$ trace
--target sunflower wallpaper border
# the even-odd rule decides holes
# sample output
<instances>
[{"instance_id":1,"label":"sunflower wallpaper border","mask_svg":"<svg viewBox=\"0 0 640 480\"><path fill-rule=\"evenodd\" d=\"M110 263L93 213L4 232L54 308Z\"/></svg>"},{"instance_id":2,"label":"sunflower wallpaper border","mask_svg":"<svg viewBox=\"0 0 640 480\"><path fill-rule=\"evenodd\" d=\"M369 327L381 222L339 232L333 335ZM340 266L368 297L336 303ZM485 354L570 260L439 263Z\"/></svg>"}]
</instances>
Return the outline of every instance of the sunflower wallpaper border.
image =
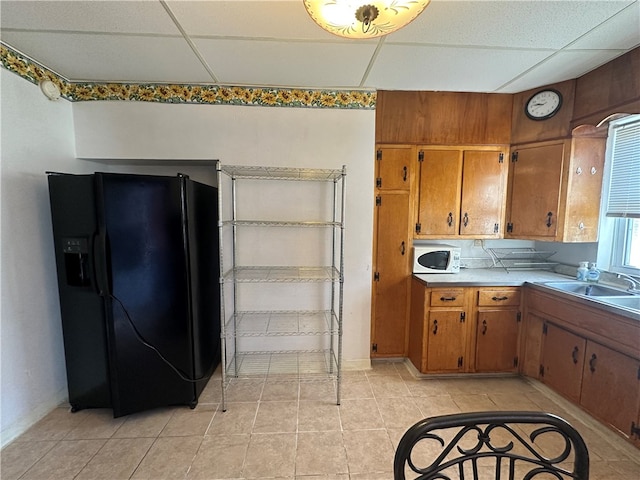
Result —
<instances>
[{"instance_id":1,"label":"sunflower wallpaper border","mask_svg":"<svg viewBox=\"0 0 640 480\"><path fill-rule=\"evenodd\" d=\"M0 63L4 68L37 85L43 80L49 79L59 87L62 98L72 102L83 101L135 101L180 104L201 104L282 107L357 109L374 110L376 101L376 92L363 90L333 90L226 86L197 84L111 83L89 82L72 82L36 62L27 56L0 42Z\"/></svg>"}]
</instances>

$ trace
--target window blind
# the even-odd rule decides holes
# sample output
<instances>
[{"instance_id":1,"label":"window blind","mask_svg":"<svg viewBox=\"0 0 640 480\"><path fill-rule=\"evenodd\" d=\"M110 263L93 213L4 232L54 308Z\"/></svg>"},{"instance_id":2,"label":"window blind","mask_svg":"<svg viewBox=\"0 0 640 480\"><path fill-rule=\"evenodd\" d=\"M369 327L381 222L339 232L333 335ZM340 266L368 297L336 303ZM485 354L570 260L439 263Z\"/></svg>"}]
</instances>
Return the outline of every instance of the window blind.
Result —
<instances>
[{"instance_id":1,"label":"window blind","mask_svg":"<svg viewBox=\"0 0 640 480\"><path fill-rule=\"evenodd\" d=\"M610 217L625 217L640 218L640 117L632 121L613 126L613 135L609 189L607 201L606 215Z\"/></svg>"}]
</instances>

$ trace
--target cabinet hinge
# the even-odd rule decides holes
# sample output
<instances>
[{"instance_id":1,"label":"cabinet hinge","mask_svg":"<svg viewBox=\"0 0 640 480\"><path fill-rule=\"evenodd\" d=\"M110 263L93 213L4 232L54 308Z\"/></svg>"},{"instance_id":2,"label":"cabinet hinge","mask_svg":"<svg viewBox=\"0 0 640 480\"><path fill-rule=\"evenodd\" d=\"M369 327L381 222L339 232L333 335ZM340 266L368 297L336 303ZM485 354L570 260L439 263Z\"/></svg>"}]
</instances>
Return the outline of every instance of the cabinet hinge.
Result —
<instances>
[{"instance_id":1,"label":"cabinet hinge","mask_svg":"<svg viewBox=\"0 0 640 480\"><path fill-rule=\"evenodd\" d=\"M513 364L514 367L517 367L518 365L518 357L516 357L518 356L514 357Z\"/></svg>"},{"instance_id":2,"label":"cabinet hinge","mask_svg":"<svg viewBox=\"0 0 640 480\"><path fill-rule=\"evenodd\" d=\"M382 160L382 150L380 149L378 149L376 153L376 158L378 161Z\"/></svg>"},{"instance_id":3,"label":"cabinet hinge","mask_svg":"<svg viewBox=\"0 0 640 480\"><path fill-rule=\"evenodd\" d=\"M505 154L501 153L499 155L499 163L504 163L504 155Z\"/></svg>"},{"instance_id":4,"label":"cabinet hinge","mask_svg":"<svg viewBox=\"0 0 640 480\"><path fill-rule=\"evenodd\" d=\"M640 367L639 365L637 375L637 379L640 380Z\"/></svg>"},{"instance_id":5,"label":"cabinet hinge","mask_svg":"<svg viewBox=\"0 0 640 480\"><path fill-rule=\"evenodd\" d=\"M382 179L381 177L377 177L376 180L376 186L377 188L381 188L382 186Z\"/></svg>"},{"instance_id":6,"label":"cabinet hinge","mask_svg":"<svg viewBox=\"0 0 640 480\"><path fill-rule=\"evenodd\" d=\"M418 160L419 162L423 162L424 160L424 151L420 151L418 154Z\"/></svg>"},{"instance_id":7,"label":"cabinet hinge","mask_svg":"<svg viewBox=\"0 0 640 480\"><path fill-rule=\"evenodd\" d=\"M463 323L464 323L466 318L466 314L465 312L461 312L460 315L460 322Z\"/></svg>"},{"instance_id":8,"label":"cabinet hinge","mask_svg":"<svg viewBox=\"0 0 640 480\"><path fill-rule=\"evenodd\" d=\"M521 312L519 310L516 315L516 320L517 322L521 322L522 316Z\"/></svg>"},{"instance_id":9,"label":"cabinet hinge","mask_svg":"<svg viewBox=\"0 0 640 480\"><path fill-rule=\"evenodd\" d=\"M540 377L544 377L544 366L541 364L539 367L539 375Z\"/></svg>"},{"instance_id":10,"label":"cabinet hinge","mask_svg":"<svg viewBox=\"0 0 640 480\"><path fill-rule=\"evenodd\" d=\"M513 223L507 223L507 227L506 231L509 232L513 232Z\"/></svg>"},{"instance_id":11,"label":"cabinet hinge","mask_svg":"<svg viewBox=\"0 0 640 480\"><path fill-rule=\"evenodd\" d=\"M373 343L372 346L372 352L377 352L378 347L377 344L378 343Z\"/></svg>"},{"instance_id":12,"label":"cabinet hinge","mask_svg":"<svg viewBox=\"0 0 640 480\"><path fill-rule=\"evenodd\" d=\"M518 152L516 151L517 152L512 152L511 159L512 162L517 162L518 160Z\"/></svg>"},{"instance_id":13,"label":"cabinet hinge","mask_svg":"<svg viewBox=\"0 0 640 480\"><path fill-rule=\"evenodd\" d=\"M421 232L421 225L420 223L416 223L415 229L416 233L420 234L419 233Z\"/></svg>"},{"instance_id":14,"label":"cabinet hinge","mask_svg":"<svg viewBox=\"0 0 640 480\"><path fill-rule=\"evenodd\" d=\"M375 272L374 275L374 281L378 281L380 280L380 276L379 272Z\"/></svg>"},{"instance_id":15,"label":"cabinet hinge","mask_svg":"<svg viewBox=\"0 0 640 480\"><path fill-rule=\"evenodd\" d=\"M376 206L380 206L382 202L382 200L381 196L376 196L375 202Z\"/></svg>"},{"instance_id":16,"label":"cabinet hinge","mask_svg":"<svg viewBox=\"0 0 640 480\"><path fill-rule=\"evenodd\" d=\"M463 363L463 358L461 355L458 359L458 367L462 367Z\"/></svg>"},{"instance_id":17,"label":"cabinet hinge","mask_svg":"<svg viewBox=\"0 0 640 480\"><path fill-rule=\"evenodd\" d=\"M544 324L543 325L542 333L546 335L548 331L548 327L546 323Z\"/></svg>"},{"instance_id":18,"label":"cabinet hinge","mask_svg":"<svg viewBox=\"0 0 640 480\"><path fill-rule=\"evenodd\" d=\"M640 425L636 425L635 422L632 421L630 431L630 435L631 437L635 436L638 438L640 438Z\"/></svg>"},{"instance_id":19,"label":"cabinet hinge","mask_svg":"<svg viewBox=\"0 0 640 480\"><path fill-rule=\"evenodd\" d=\"M494 233L498 233L499 231L499 225L500 224L496 223L494 225Z\"/></svg>"}]
</instances>

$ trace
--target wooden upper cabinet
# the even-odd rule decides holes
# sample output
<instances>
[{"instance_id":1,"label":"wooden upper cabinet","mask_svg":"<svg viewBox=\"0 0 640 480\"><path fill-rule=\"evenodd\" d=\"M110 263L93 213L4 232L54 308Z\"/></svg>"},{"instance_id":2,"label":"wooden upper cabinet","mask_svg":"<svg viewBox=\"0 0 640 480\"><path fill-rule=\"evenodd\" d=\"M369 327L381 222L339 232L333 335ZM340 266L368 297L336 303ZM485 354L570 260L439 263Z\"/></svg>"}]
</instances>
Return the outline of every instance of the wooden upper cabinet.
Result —
<instances>
[{"instance_id":1,"label":"wooden upper cabinet","mask_svg":"<svg viewBox=\"0 0 640 480\"><path fill-rule=\"evenodd\" d=\"M376 110L376 142L390 144L469 145L473 144L482 145L509 144L511 132L512 95L468 92L402 91L383 91L377 91Z\"/></svg>"},{"instance_id":2,"label":"wooden upper cabinet","mask_svg":"<svg viewBox=\"0 0 640 480\"><path fill-rule=\"evenodd\" d=\"M506 148L496 147L425 147L419 149L418 181L415 238L449 238L463 236L469 236L475 238L501 238L504 218L507 172L508 166Z\"/></svg>"},{"instance_id":3,"label":"wooden upper cabinet","mask_svg":"<svg viewBox=\"0 0 640 480\"><path fill-rule=\"evenodd\" d=\"M431 235L456 235L459 230L459 221L460 201L462 186L462 171L463 159L462 150L421 150L420 155L417 212L416 236Z\"/></svg>"},{"instance_id":4,"label":"wooden upper cabinet","mask_svg":"<svg viewBox=\"0 0 640 480\"><path fill-rule=\"evenodd\" d=\"M382 190L410 190L411 179L410 170L415 158L415 147L410 145L400 145L396 146L378 145L376 151L376 188Z\"/></svg>"},{"instance_id":5,"label":"wooden upper cabinet","mask_svg":"<svg viewBox=\"0 0 640 480\"><path fill-rule=\"evenodd\" d=\"M572 138L515 146L512 150L507 211L507 225L505 237L567 242L596 242L597 237L607 129L585 126L574 129Z\"/></svg>"},{"instance_id":6,"label":"wooden upper cabinet","mask_svg":"<svg viewBox=\"0 0 640 480\"><path fill-rule=\"evenodd\" d=\"M462 185L460 235L467 235L475 237L487 235L497 237L501 236L505 207L507 172L508 165L506 152L500 151L483 151L465 150L464 155L464 164Z\"/></svg>"}]
</instances>

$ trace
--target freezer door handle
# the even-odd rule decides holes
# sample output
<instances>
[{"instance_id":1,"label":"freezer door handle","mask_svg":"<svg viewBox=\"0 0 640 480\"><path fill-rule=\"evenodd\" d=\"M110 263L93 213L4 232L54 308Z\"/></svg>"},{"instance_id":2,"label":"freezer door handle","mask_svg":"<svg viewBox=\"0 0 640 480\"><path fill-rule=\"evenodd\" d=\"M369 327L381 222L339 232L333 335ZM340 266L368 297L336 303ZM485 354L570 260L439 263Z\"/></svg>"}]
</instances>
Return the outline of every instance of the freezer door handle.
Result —
<instances>
[{"instance_id":1,"label":"freezer door handle","mask_svg":"<svg viewBox=\"0 0 640 480\"><path fill-rule=\"evenodd\" d=\"M105 266L106 252L107 247L106 244L106 236L96 232L93 237L92 245L93 243L93 267L95 278L94 286L98 295L103 297L110 295L107 278L107 274Z\"/></svg>"}]
</instances>

